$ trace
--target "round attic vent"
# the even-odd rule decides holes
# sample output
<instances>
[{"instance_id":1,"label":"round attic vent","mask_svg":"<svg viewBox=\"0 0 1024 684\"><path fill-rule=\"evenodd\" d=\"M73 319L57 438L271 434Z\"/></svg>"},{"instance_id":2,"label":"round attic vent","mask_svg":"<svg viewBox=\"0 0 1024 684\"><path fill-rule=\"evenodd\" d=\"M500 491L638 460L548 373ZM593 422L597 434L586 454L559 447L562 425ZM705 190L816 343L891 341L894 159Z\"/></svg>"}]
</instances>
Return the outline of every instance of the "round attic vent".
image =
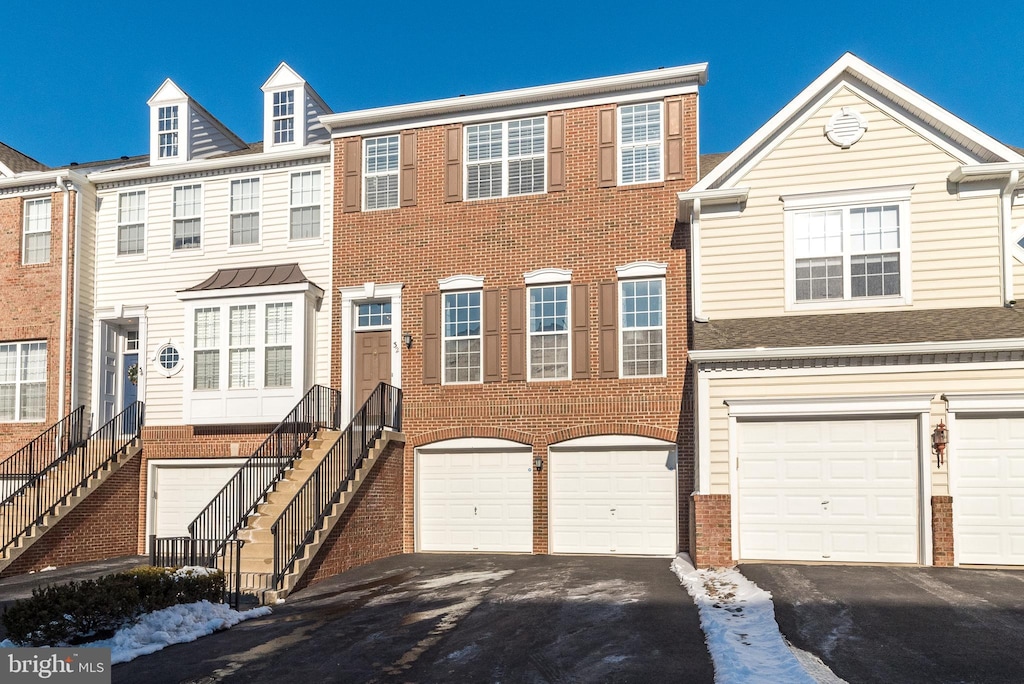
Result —
<instances>
[{"instance_id":1,"label":"round attic vent","mask_svg":"<svg viewBox=\"0 0 1024 684\"><path fill-rule=\"evenodd\" d=\"M825 127L825 133L830 142L844 149L848 148L860 140L867 129L867 120L852 107L843 107L831 116Z\"/></svg>"}]
</instances>

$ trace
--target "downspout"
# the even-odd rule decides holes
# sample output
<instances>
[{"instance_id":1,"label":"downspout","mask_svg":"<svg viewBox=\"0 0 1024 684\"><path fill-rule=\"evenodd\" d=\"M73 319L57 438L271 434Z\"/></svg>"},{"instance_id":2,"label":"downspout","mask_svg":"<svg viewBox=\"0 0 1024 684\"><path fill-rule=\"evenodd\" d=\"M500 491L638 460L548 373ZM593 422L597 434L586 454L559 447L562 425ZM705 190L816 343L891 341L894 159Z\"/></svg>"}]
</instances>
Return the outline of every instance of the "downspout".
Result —
<instances>
[{"instance_id":1,"label":"downspout","mask_svg":"<svg viewBox=\"0 0 1024 684\"><path fill-rule=\"evenodd\" d=\"M66 403L65 399L67 364L68 294L70 243L69 237L70 207L71 192L65 176L57 175L55 180L60 190L64 192L62 216L62 268L61 272L60 325L60 363L58 416L62 419L66 412Z\"/></svg>"},{"instance_id":2,"label":"downspout","mask_svg":"<svg viewBox=\"0 0 1024 684\"><path fill-rule=\"evenodd\" d=\"M1012 202L1014 193L1020 179L1020 172L1017 168L1009 172L1008 179L1000 194L1000 213L1001 253L1003 270L1002 285L1004 306L1012 306L1016 303L1013 285L1013 259L1012 236Z\"/></svg>"},{"instance_id":3,"label":"downspout","mask_svg":"<svg viewBox=\"0 0 1024 684\"><path fill-rule=\"evenodd\" d=\"M691 239L690 251L691 263L691 284L693 304L692 317L694 322L707 323L709 319L703 314L702 305L702 294L700 274L701 269L699 233L701 208L701 199L697 196L693 201L691 212L691 223L690 227Z\"/></svg>"},{"instance_id":4,"label":"downspout","mask_svg":"<svg viewBox=\"0 0 1024 684\"><path fill-rule=\"evenodd\" d=\"M77 364L79 360L80 295L79 291L81 282L79 264L82 215L81 211L82 201L81 192L82 182L76 182L75 207L75 233L74 242L75 248L73 257L74 265L74 271L71 351L72 355L71 398L72 407L79 402L79 388Z\"/></svg>"}]
</instances>

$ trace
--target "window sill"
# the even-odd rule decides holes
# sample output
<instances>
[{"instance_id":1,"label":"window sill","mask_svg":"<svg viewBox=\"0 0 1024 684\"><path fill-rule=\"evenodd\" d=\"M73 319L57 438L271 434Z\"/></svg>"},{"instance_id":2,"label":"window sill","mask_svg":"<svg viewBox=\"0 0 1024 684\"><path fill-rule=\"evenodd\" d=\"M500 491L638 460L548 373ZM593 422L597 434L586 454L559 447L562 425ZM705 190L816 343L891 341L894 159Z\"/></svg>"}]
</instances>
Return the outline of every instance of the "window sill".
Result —
<instances>
[{"instance_id":1,"label":"window sill","mask_svg":"<svg viewBox=\"0 0 1024 684\"><path fill-rule=\"evenodd\" d=\"M616 189L620 191L626 191L640 189L649 189L666 188L666 181L661 180L659 181L655 181L636 183L626 184L620 183L615 186Z\"/></svg>"},{"instance_id":2,"label":"window sill","mask_svg":"<svg viewBox=\"0 0 1024 684\"><path fill-rule=\"evenodd\" d=\"M912 304L911 298L903 296L890 296L886 297L868 297L853 299L820 300L803 302L788 301L784 310L791 312L802 311L820 311L854 309L875 308L886 308L907 307Z\"/></svg>"},{"instance_id":3,"label":"window sill","mask_svg":"<svg viewBox=\"0 0 1024 684\"><path fill-rule=\"evenodd\" d=\"M233 245L229 245L226 251L229 253L253 253L262 251L262 243L252 243L254 244Z\"/></svg>"}]
</instances>

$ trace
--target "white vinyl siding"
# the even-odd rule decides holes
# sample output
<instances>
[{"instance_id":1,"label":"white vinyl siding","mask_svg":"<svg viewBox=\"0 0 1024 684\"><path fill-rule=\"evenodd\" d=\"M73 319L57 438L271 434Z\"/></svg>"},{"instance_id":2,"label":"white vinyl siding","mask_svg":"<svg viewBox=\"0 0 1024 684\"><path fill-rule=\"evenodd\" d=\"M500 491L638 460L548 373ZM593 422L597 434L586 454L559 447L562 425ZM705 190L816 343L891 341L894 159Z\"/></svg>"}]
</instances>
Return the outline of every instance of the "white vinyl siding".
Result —
<instances>
[{"instance_id":1,"label":"white vinyl siding","mask_svg":"<svg viewBox=\"0 0 1024 684\"><path fill-rule=\"evenodd\" d=\"M179 107L175 105L159 107L158 114L158 158L176 158L179 153Z\"/></svg>"},{"instance_id":2,"label":"white vinyl siding","mask_svg":"<svg viewBox=\"0 0 1024 684\"><path fill-rule=\"evenodd\" d=\"M322 175L320 171L305 171L291 174L290 181L290 239L295 240L315 238L320 237L321 196L322 180Z\"/></svg>"},{"instance_id":3,"label":"white vinyl siding","mask_svg":"<svg viewBox=\"0 0 1024 684\"><path fill-rule=\"evenodd\" d=\"M45 419L46 407L46 380L47 344L45 341L6 343L0 344L0 422L24 421L41 421Z\"/></svg>"},{"instance_id":4,"label":"white vinyl siding","mask_svg":"<svg viewBox=\"0 0 1024 684\"><path fill-rule=\"evenodd\" d=\"M50 198L25 200L24 209L23 264L41 264L50 262L51 238L51 225L52 203Z\"/></svg>"},{"instance_id":5,"label":"white vinyl siding","mask_svg":"<svg viewBox=\"0 0 1024 684\"><path fill-rule=\"evenodd\" d=\"M665 375L665 319L664 278L625 280L620 282L620 293L621 377L660 376Z\"/></svg>"},{"instance_id":6,"label":"white vinyl siding","mask_svg":"<svg viewBox=\"0 0 1024 684\"><path fill-rule=\"evenodd\" d=\"M173 250L197 249L201 248L202 218L202 188L199 184L173 187Z\"/></svg>"},{"instance_id":7,"label":"white vinyl siding","mask_svg":"<svg viewBox=\"0 0 1024 684\"><path fill-rule=\"evenodd\" d=\"M273 144L282 144L294 142L295 126L295 90L286 90L273 93Z\"/></svg>"},{"instance_id":8,"label":"white vinyl siding","mask_svg":"<svg viewBox=\"0 0 1024 684\"><path fill-rule=\"evenodd\" d=\"M444 380L445 384L480 382L482 363L482 337L481 290L444 293L443 330Z\"/></svg>"},{"instance_id":9,"label":"white vinyl siding","mask_svg":"<svg viewBox=\"0 0 1024 684\"><path fill-rule=\"evenodd\" d=\"M399 206L399 135L365 139L363 152L364 164L363 174L364 190L364 209L369 210L395 208Z\"/></svg>"},{"instance_id":10,"label":"white vinyl siding","mask_svg":"<svg viewBox=\"0 0 1024 684\"><path fill-rule=\"evenodd\" d=\"M146 226L145 222L146 206L146 194L144 190L120 193L118 201L118 226L117 249L119 255L140 254L145 252L145 238Z\"/></svg>"},{"instance_id":11,"label":"white vinyl siding","mask_svg":"<svg viewBox=\"0 0 1024 684\"><path fill-rule=\"evenodd\" d=\"M662 103L655 102L618 107L619 183L623 185L662 181L663 174L664 139L662 121Z\"/></svg>"},{"instance_id":12,"label":"white vinyl siding","mask_svg":"<svg viewBox=\"0 0 1024 684\"><path fill-rule=\"evenodd\" d=\"M528 380L563 380L569 378L569 284L534 286L528 288Z\"/></svg>"},{"instance_id":13,"label":"white vinyl siding","mask_svg":"<svg viewBox=\"0 0 1024 684\"><path fill-rule=\"evenodd\" d=\"M543 193L545 188L546 117L524 119L466 126L465 175L466 180L465 197L470 200L519 195Z\"/></svg>"},{"instance_id":14,"label":"white vinyl siding","mask_svg":"<svg viewBox=\"0 0 1024 684\"><path fill-rule=\"evenodd\" d=\"M250 178L231 181L231 195L230 244L234 246L239 245L258 244L260 240L260 180L256 178Z\"/></svg>"}]
</instances>

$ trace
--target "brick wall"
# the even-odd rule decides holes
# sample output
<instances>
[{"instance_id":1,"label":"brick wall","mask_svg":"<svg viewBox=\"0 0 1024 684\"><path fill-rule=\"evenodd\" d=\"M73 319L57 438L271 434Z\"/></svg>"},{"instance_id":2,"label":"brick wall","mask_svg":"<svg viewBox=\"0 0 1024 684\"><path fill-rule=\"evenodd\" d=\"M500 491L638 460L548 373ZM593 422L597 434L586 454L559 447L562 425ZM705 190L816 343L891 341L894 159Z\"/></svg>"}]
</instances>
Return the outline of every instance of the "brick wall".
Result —
<instances>
[{"instance_id":1,"label":"brick wall","mask_svg":"<svg viewBox=\"0 0 1024 684\"><path fill-rule=\"evenodd\" d=\"M28 550L0 574L3 577L39 570L48 566L62 566L95 560L138 554L136 539L139 526L139 514L137 504L141 459L137 456L126 463L74 509L49 530Z\"/></svg>"},{"instance_id":2,"label":"brick wall","mask_svg":"<svg viewBox=\"0 0 1024 684\"><path fill-rule=\"evenodd\" d=\"M405 445L393 440L387 446L369 475L317 554L297 587L300 589L354 567L403 552L403 513L402 506L405 453Z\"/></svg>"},{"instance_id":3,"label":"brick wall","mask_svg":"<svg viewBox=\"0 0 1024 684\"><path fill-rule=\"evenodd\" d=\"M597 184L597 107L566 110L566 190L538 195L446 203L444 199L444 127L418 128L417 205L401 209L343 213L345 140L335 140L334 286L358 286L366 282L403 283L401 328L413 335L412 349L402 351L402 382L405 404L404 430L412 447L451 437L505 437L528 445L546 461L548 445L573 437L608 434L644 435L675 442L679 447L679 520L687 521L693 479L691 419L692 393L685 393L688 283L683 225L676 224L676 194L696 182L696 95L684 96L686 174L682 180L627 187L599 188ZM572 269L572 283L589 285L589 324L588 351L591 380L511 382L508 375L508 288L524 286L523 274L541 268ZM423 385L423 294L437 292L439 279L462 274L484 277L484 289L500 289L500 382L468 385ZM615 267L643 260L666 262L667 374L664 378L598 379L598 289L601 282L616 281ZM547 552L547 467L534 477L534 552ZM413 550L413 452L405 462L405 550ZM340 387L342 360L336 354L332 364L332 384ZM688 525L679 525L681 549L688 546ZM340 298L334 298L334 321L340 321ZM341 323L335 323L334 340L341 339Z\"/></svg>"},{"instance_id":4,"label":"brick wall","mask_svg":"<svg viewBox=\"0 0 1024 684\"><path fill-rule=\"evenodd\" d=\"M44 421L27 423L0 422L0 460L8 456L62 417L59 406L60 370L60 338L61 262L63 251L63 205L65 192L52 192L51 197L51 229L50 262L45 264L22 264L23 214L24 199L20 197L0 198L0 293L0 342L23 341L47 341L47 356L46 416ZM74 276L73 260L68 270L69 284L69 311L67 331L67 355L70 362L71 317L70 312ZM66 365L64 414L70 412L71 362ZM74 226L74 196L72 192L70 225ZM46 196L33 194L32 199Z\"/></svg>"},{"instance_id":5,"label":"brick wall","mask_svg":"<svg viewBox=\"0 0 1024 684\"><path fill-rule=\"evenodd\" d=\"M691 557L697 568L730 567L735 564L732 554L731 543L731 497L727 495L705 495L693 494L693 514L694 538L691 544Z\"/></svg>"},{"instance_id":6,"label":"brick wall","mask_svg":"<svg viewBox=\"0 0 1024 684\"><path fill-rule=\"evenodd\" d=\"M943 567L952 567L954 562L953 509L953 500L951 496L931 496L933 565Z\"/></svg>"}]
</instances>

